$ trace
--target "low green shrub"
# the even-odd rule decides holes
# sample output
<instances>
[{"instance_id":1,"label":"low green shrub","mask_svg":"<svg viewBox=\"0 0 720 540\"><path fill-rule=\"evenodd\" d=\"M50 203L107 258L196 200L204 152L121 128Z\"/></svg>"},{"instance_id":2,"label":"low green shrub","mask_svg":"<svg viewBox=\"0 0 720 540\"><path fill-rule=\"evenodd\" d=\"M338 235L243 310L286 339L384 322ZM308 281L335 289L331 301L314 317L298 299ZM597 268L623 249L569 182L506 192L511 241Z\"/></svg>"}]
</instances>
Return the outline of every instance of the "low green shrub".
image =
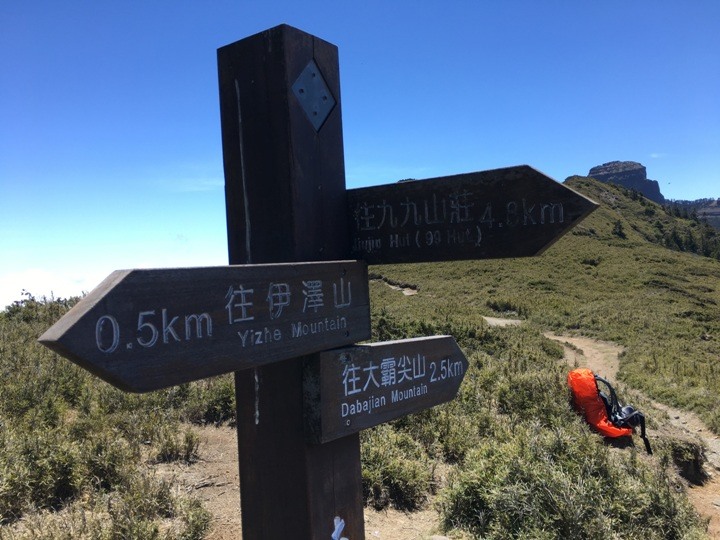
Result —
<instances>
[{"instance_id":1,"label":"low green shrub","mask_svg":"<svg viewBox=\"0 0 720 540\"><path fill-rule=\"evenodd\" d=\"M82 450L85 463L87 478L95 489L106 491L117 489L127 483L129 478L135 473L136 465L140 457L139 447L135 447L116 430L109 428L100 428L87 433L87 438L83 439Z\"/></svg>"},{"instance_id":2,"label":"low green shrub","mask_svg":"<svg viewBox=\"0 0 720 540\"><path fill-rule=\"evenodd\" d=\"M222 376L201 380L188 385L191 390L186 400L182 403L183 417L188 421L199 424L212 424L219 425L226 422L233 426L236 418L236 407L234 379L232 373Z\"/></svg>"},{"instance_id":3,"label":"low green shrub","mask_svg":"<svg viewBox=\"0 0 720 540\"><path fill-rule=\"evenodd\" d=\"M199 439L194 430L183 427L179 420L190 416L186 405L197 395L200 402L215 391L206 387L196 391L192 385L141 395L120 392L39 345L35 339L75 302L28 298L0 313L0 375L4 379L0 394L0 538L12 533L11 538L85 538L102 540L127 538L200 539L209 522L209 517L198 502L172 495L169 485L147 476L143 471L148 459L191 461L197 457ZM225 385L218 394L226 403L229 384ZM223 411L215 413L215 419L227 414L228 405L222 405Z\"/></svg>"},{"instance_id":4,"label":"low green shrub","mask_svg":"<svg viewBox=\"0 0 720 540\"><path fill-rule=\"evenodd\" d=\"M157 451L156 449L155 459L160 462L183 461L187 463L193 462L197 459L200 440L197 432L191 429L185 429L178 433L177 426L163 426L159 433L159 436L156 442Z\"/></svg>"},{"instance_id":5,"label":"low green shrub","mask_svg":"<svg viewBox=\"0 0 720 540\"><path fill-rule=\"evenodd\" d=\"M544 424L553 424L558 421L564 421L568 415L568 402L567 385L564 374L553 371L538 371L510 373L496 388L497 409L500 414L506 414L517 418L534 419Z\"/></svg>"},{"instance_id":6,"label":"low green shrub","mask_svg":"<svg viewBox=\"0 0 720 540\"><path fill-rule=\"evenodd\" d=\"M363 483L363 492L366 503L377 509L381 509L390 506L403 510L416 510L424 505L433 484L433 477L430 462L420 444L407 434L395 430L392 426L386 424L361 432L362 448L361 456Z\"/></svg>"},{"instance_id":7,"label":"low green shrub","mask_svg":"<svg viewBox=\"0 0 720 540\"><path fill-rule=\"evenodd\" d=\"M516 424L496 440L487 440L469 454L463 465L456 470L447 489L442 492L438 503L445 529L463 529L477 537L491 539L520 538L577 539L596 538L640 538L661 539L702 538L704 526L685 497L671 481L667 470L658 463L649 464L637 458L634 450L623 452L612 451L595 435L577 423L564 428L549 429L538 424Z\"/></svg>"},{"instance_id":8,"label":"low green shrub","mask_svg":"<svg viewBox=\"0 0 720 540\"><path fill-rule=\"evenodd\" d=\"M67 434L57 429L40 432L14 429L3 423L0 441L0 524L16 520L29 507L58 509L79 494L83 486L85 475L80 449L74 441L68 439Z\"/></svg>"},{"instance_id":9,"label":"low green shrub","mask_svg":"<svg viewBox=\"0 0 720 540\"><path fill-rule=\"evenodd\" d=\"M202 507L199 501L175 496L170 484L146 473L136 472L125 480L121 489L109 493L89 492L83 500L58 513L41 512L29 515L23 519L22 525L4 531L0 528L0 539L7 537L12 540L202 540L209 528L210 516Z\"/></svg>"}]
</instances>

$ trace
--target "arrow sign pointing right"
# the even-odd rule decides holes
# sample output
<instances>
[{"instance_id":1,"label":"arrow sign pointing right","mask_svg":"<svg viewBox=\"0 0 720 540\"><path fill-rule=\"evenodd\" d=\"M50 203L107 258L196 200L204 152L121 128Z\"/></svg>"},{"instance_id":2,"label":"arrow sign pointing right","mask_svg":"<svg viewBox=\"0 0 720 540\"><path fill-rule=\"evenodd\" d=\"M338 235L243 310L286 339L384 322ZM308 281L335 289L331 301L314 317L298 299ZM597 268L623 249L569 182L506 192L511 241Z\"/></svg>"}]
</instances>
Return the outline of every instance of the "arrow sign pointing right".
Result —
<instances>
[{"instance_id":1,"label":"arrow sign pointing right","mask_svg":"<svg viewBox=\"0 0 720 540\"><path fill-rule=\"evenodd\" d=\"M455 397L468 367L468 362L452 336L434 336L341 348L317 354L305 361L304 378L305 413L308 438L313 442L324 443L451 400Z\"/></svg>"},{"instance_id":2,"label":"arrow sign pointing right","mask_svg":"<svg viewBox=\"0 0 720 540\"><path fill-rule=\"evenodd\" d=\"M541 253L598 207L596 203L527 165L350 190L348 200L352 236L351 251L353 257L365 259L369 264L386 264L534 256Z\"/></svg>"}]
</instances>

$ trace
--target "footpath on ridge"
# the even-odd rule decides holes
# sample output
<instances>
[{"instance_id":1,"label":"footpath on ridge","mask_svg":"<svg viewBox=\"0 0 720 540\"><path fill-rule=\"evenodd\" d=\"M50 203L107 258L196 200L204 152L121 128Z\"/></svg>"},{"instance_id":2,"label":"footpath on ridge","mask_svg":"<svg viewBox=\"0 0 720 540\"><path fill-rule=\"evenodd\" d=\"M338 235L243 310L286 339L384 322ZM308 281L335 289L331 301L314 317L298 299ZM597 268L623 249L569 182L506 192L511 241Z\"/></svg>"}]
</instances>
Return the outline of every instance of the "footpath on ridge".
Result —
<instances>
[{"instance_id":1,"label":"footpath on ridge","mask_svg":"<svg viewBox=\"0 0 720 540\"><path fill-rule=\"evenodd\" d=\"M709 537L720 540L720 438L711 432L695 414L673 408L646 398L639 392L618 382L619 357L623 350L618 344L582 337L561 336L546 332L545 336L562 344L565 351L565 360L569 366L587 367L613 382L621 397L630 390L634 395L628 401L633 402L635 396L640 396L652 405L650 410L643 404L642 409L649 418L654 418L656 427L647 427L650 440L665 436L700 442L706 449L704 472L709 476L702 485L688 484L687 492L691 501L699 513L709 520ZM174 478L176 484L187 491L193 491L213 515L211 530L207 536L207 540L226 540L241 538L241 523L239 509L238 472L235 430L228 427L210 427L197 428L203 443L200 449L200 461L191 465L163 464L158 472L163 476ZM432 536L439 528L439 516L430 504L425 510L408 513L388 509L379 512L365 508L365 526L367 539L401 540L445 538L441 536ZM486 318L490 326L520 325L520 320Z\"/></svg>"},{"instance_id":2,"label":"footpath on ridge","mask_svg":"<svg viewBox=\"0 0 720 540\"><path fill-rule=\"evenodd\" d=\"M693 440L701 443L705 449L704 473L708 476L701 485L689 483L687 492L690 500L700 514L709 520L708 534L710 538L720 539L720 438L711 431L696 414L671 407L648 398L636 389L631 389L634 394L641 396L650 403L653 410L643 410L647 417L655 415L658 410L668 418L656 418L658 429L648 428L648 436L652 442L653 437L665 435ZM613 382L620 395L629 387L618 383L619 358L624 348L617 344L583 337L570 337L546 333L545 336L561 343L565 350L565 359L570 367L585 367Z\"/></svg>"}]
</instances>

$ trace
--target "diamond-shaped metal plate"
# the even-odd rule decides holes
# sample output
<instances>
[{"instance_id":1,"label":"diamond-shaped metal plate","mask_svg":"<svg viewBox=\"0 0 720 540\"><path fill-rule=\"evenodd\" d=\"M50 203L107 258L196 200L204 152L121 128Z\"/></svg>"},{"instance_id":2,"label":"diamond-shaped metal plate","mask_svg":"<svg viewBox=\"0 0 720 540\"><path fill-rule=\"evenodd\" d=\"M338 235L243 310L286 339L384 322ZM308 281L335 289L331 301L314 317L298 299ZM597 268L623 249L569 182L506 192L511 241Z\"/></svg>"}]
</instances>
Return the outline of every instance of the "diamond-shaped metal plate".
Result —
<instances>
[{"instance_id":1,"label":"diamond-shaped metal plate","mask_svg":"<svg viewBox=\"0 0 720 540\"><path fill-rule=\"evenodd\" d=\"M317 132L319 131L332 110L336 103L319 69L314 60L311 60L298 77L292 86L292 90L299 102L303 110Z\"/></svg>"}]
</instances>

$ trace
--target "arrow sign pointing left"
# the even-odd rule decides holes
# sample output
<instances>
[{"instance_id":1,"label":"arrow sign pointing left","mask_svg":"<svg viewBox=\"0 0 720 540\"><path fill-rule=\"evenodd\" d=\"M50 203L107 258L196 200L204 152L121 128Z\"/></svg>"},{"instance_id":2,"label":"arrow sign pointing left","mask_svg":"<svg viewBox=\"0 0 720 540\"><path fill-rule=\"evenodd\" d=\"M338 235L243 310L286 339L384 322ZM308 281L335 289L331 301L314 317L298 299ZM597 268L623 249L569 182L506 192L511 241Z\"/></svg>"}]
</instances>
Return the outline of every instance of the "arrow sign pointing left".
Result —
<instances>
[{"instance_id":1,"label":"arrow sign pointing left","mask_svg":"<svg viewBox=\"0 0 720 540\"><path fill-rule=\"evenodd\" d=\"M220 267L115 271L38 339L41 343L125 391L144 392L316 352L368 339L370 335L369 298L366 263L359 261L228 266Z\"/></svg>"},{"instance_id":2,"label":"arrow sign pointing left","mask_svg":"<svg viewBox=\"0 0 720 540\"><path fill-rule=\"evenodd\" d=\"M309 441L324 443L454 399L468 367L468 362L452 336L435 336L367 344L322 352L306 359L304 369L304 386L306 429Z\"/></svg>"}]
</instances>

